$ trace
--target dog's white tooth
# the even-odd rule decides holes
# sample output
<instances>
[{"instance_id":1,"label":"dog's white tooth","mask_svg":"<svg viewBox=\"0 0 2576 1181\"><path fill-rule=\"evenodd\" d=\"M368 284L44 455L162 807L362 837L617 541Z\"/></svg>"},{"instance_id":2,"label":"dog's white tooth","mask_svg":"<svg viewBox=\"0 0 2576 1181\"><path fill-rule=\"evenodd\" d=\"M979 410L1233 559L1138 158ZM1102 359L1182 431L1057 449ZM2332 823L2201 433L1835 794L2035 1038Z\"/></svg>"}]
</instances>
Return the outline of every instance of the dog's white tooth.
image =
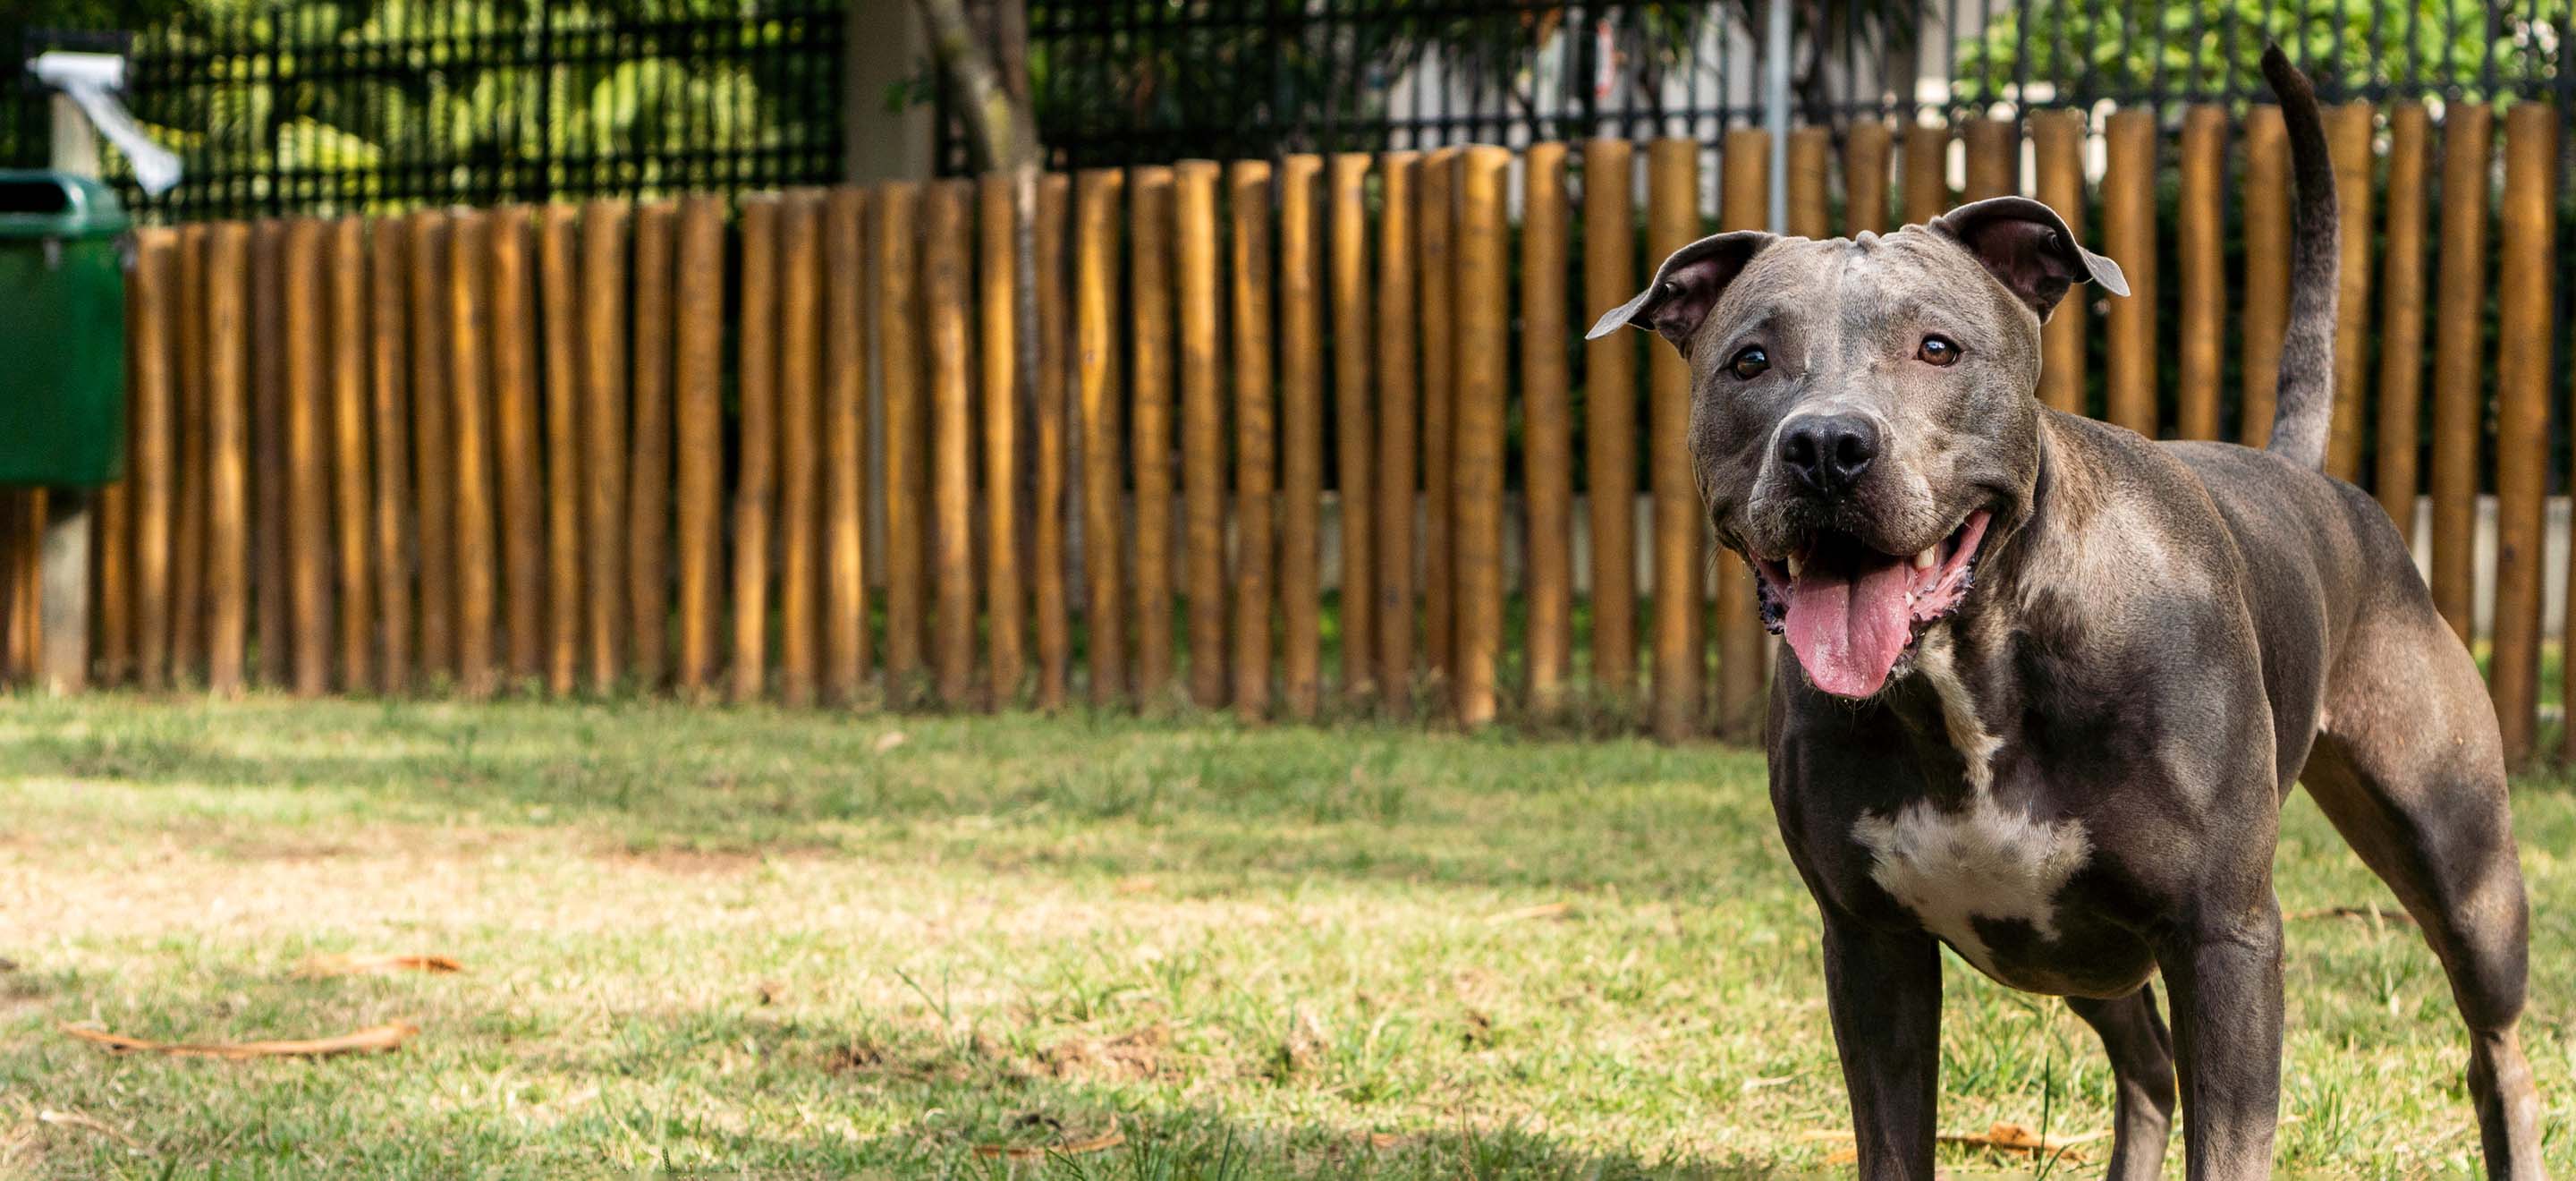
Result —
<instances>
[{"instance_id":1,"label":"dog's white tooth","mask_svg":"<svg viewBox=\"0 0 2576 1181\"><path fill-rule=\"evenodd\" d=\"M1785 565L1789 576L1793 579L1798 578L1802 573L1804 564L1801 558L1793 554L1787 557Z\"/></svg>"},{"instance_id":2,"label":"dog's white tooth","mask_svg":"<svg viewBox=\"0 0 2576 1181\"><path fill-rule=\"evenodd\" d=\"M1912 563L1916 570L1931 570L1937 563L1936 547L1926 547L1913 556Z\"/></svg>"}]
</instances>

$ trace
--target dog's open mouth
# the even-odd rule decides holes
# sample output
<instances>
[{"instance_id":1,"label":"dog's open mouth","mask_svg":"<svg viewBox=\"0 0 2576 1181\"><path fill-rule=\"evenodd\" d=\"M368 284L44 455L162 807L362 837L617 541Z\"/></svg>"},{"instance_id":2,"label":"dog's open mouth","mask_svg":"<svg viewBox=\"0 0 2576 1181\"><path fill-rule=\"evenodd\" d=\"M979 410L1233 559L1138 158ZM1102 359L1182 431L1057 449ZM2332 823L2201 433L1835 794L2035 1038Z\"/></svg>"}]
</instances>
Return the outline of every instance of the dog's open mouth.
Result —
<instances>
[{"instance_id":1,"label":"dog's open mouth","mask_svg":"<svg viewBox=\"0 0 2576 1181\"><path fill-rule=\"evenodd\" d=\"M1989 509L1973 511L1947 538L1912 555L1893 555L1874 550L1846 533L1819 532L1782 561L1756 559L1764 623L1787 639L1811 682L1828 693L1858 699L1877 694L1925 626L1956 609L1972 584L1976 557L1991 517Z\"/></svg>"}]
</instances>

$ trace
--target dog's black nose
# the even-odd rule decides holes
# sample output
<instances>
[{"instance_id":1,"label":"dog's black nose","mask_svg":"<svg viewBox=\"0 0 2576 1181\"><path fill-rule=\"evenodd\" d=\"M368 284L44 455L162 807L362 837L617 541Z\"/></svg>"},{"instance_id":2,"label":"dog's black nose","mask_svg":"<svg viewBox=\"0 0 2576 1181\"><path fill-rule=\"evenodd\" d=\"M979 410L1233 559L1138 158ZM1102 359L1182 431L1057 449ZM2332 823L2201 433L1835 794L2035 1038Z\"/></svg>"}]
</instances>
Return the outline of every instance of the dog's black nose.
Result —
<instances>
[{"instance_id":1,"label":"dog's black nose","mask_svg":"<svg viewBox=\"0 0 2576 1181\"><path fill-rule=\"evenodd\" d=\"M1810 415L1782 430L1778 445L1779 459L1806 489L1819 495L1841 495L1853 486L1876 458L1880 448L1879 430L1870 419L1859 415Z\"/></svg>"}]
</instances>

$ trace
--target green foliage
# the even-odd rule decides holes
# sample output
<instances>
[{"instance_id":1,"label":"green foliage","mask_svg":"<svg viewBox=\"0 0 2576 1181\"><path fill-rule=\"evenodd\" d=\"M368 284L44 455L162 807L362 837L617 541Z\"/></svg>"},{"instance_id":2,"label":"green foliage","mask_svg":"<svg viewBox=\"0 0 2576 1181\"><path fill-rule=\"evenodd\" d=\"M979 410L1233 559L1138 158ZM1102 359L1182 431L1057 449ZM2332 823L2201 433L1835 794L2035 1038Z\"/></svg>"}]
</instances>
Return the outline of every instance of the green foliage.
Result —
<instances>
[{"instance_id":1,"label":"green foliage","mask_svg":"<svg viewBox=\"0 0 2576 1181\"><path fill-rule=\"evenodd\" d=\"M817 142L839 118L838 94L823 95L835 73L796 63L797 12L838 22L838 9L817 0L755 15L731 0L61 0L42 9L30 26L134 29L137 60L184 62L185 81L135 94L136 115L154 138L185 153L197 172L282 170L354 175L362 202L383 194L382 168L399 163L416 171L404 183L417 191L422 169L463 190L472 181L550 172L545 187L595 160L610 160L649 187L686 184L689 177L654 173L653 156L717 149L738 152Z\"/></svg>"},{"instance_id":2,"label":"green foliage","mask_svg":"<svg viewBox=\"0 0 2576 1181\"><path fill-rule=\"evenodd\" d=\"M2032 7L2027 27L2019 9L2001 13L1976 38L1962 45L1956 81L1958 99L1971 104L2007 99L2017 76L2058 81L2060 98L2141 93L2159 85L2168 92L2245 88L2259 77L2259 59L2265 45L2275 39L2330 87L2347 91L2403 82L2456 87L2472 97L2487 97L2490 60L2499 80L2555 75L2569 0L2492 5L2446 0L2184 0L2170 4L2125 0L2071 0Z\"/></svg>"},{"instance_id":3,"label":"green foliage","mask_svg":"<svg viewBox=\"0 0 2576 1181\"><path fill-rule=\"evenodd\" d=\"M1354 15L1284 3L1263 20L1220 19L1183 0L1040 0L1032 4L1032 100L1043 140L1077 147L1088 133L1174 132L1173 154L1263 156L1294 129L1314 129L1312 147L1338 147L1333 127L1388 118L1391 82L1429 57L1439 58L1451 83L1480 93L1486 110L1531 118L1539 112L1537 72L1543 51L1562 42L1582 56L1587 29L1567 27L1578 15L1565 6L1427 5ZM1693 53L1715 24L1758 40L1765 10L1758 0L1713 5L1682 0L1650 0L1615 10L1612 31L1620 61L1650 109L1658 100L1660 78L1693 65ZM1823 102L1824 62L1849 42L1910 46L1925 0L1801 0L1792 9L1801 49L1793 84L1804 102ZM926 99L931 87L916 81L908 94ZM1097 29L1132 30L1104 43ZM1051 35L1046 30L1071 24L1078 31Z\"/></svg>"}]
</instances>

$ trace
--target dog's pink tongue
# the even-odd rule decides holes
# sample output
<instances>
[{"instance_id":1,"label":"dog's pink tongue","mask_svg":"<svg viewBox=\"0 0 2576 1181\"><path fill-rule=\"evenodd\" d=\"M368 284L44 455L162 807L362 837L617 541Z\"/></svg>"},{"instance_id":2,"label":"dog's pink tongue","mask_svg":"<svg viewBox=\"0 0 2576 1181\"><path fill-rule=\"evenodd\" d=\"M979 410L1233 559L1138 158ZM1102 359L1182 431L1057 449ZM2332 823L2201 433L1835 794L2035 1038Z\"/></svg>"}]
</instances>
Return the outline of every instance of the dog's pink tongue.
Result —
<instances>
[{"instance_id":1,"label":"dog's pink tongue","mask_svg":"<svg viewBox=\"0 0 2576 1181\"><path fill-rule=\"evenodd\" d=\"M1908 563L1894 558L1853 575L1810 566L1793 581L1785 621L1785 635L1812 683L1829 694L1862 699L1879 691L1909 639Z\"/></svg>"}]
</instances>

